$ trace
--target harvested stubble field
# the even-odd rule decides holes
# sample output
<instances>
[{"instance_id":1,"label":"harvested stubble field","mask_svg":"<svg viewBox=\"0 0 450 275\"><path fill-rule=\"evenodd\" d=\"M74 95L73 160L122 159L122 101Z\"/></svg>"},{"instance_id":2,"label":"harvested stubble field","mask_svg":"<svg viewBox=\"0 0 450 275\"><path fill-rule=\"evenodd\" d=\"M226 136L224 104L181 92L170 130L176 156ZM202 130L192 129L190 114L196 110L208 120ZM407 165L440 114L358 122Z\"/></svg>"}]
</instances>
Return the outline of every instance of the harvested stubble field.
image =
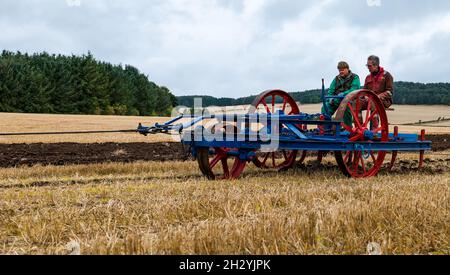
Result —
<instances>
[{"instance_id":1,"label":"harvested stubble field","mask_svg":"<svg viewBox=\"0 0 450 275\"><path fill-rule=\"evenodd\" d=\"M66 243L74 241L80 245L82 254L365 254L369 242L379 243L383 254L450 254L449 233L449 169L436 172L431 162L423 172L406 169L400 169L391 174L384 172L378 177L362 181L345 179L334 167L327 165L313 169L298 168L288 172L263 171L252 168L246 171L243 178L235 181L208 181L199 175L195 162L144 162L128 164L98 164L71 166L42 166L0 169L0 254L68 254ZM448 162L435 164L448 167Z\"/></svg>"},{"instance_id":2,"label":"harvested stubble field","mask_svg":"<svg viewBox=\"0 0 450 275\"><path fill-rule=\"evenodd\" d=\"M79 245L82 254L367 254L367 244L374 242L380 244L382 254L450 254L449 199L450 154L447 135L433 137L442 148L426 154L425 169L417 171L417 154L400 154L396 169L391 172L384 170L377 177L365 180L348 179L341 175L332 156L327 156L321 166L312 165L313 156L308 157L306 165L281 173L271 170L260 170L249 164L241 179L233 181L209 181L202 177L195 161L179 161L184 156L181 146L169 143L166 136L141 137L136 134L115 135L117 143L89 144L95 142L111 142L115 136L39 137L21 145L26 140L4 139L0 149L0 201L0 254L68 254L73 247ZM98 122L97 117L67 116L30 116L12 131L36 131L55 130L54 125L63 125L57 130L77 130L108 129L132 128L143 118L101 118L108 121ZM5 114L10 121L1 120L2 132L10 132L14 114ZM70 125L56 121L75 121L79 124ZM62 145L54 142L76 142ZM166 120L150 118L153 122ZM161 142L152 145L149 141Z\"/></svg>"},{"instance_id":3,"label":"harvested stubble field","mask_svg":"<svg viewBox=\"0 0 450 275\"><path fill-rule=\"evenodd\" d=\"M170 119L166 117L144 117L122 116L107 116L85 115L63 115L31 114L0 113L0 132L6 133L23 132L86 131L107 130L137 129L139 122L149 126L158 122L161 123ZM172 141L172 138L166 135L154 135L150 138L134 133L107 133L105 134L87 135L83 134L67 135L18 136L8 137L0 137L0 143L8 144L17 143L59 143L64 142L87 143L110 142L161 142Z\"/></svg>"}]
</instances>

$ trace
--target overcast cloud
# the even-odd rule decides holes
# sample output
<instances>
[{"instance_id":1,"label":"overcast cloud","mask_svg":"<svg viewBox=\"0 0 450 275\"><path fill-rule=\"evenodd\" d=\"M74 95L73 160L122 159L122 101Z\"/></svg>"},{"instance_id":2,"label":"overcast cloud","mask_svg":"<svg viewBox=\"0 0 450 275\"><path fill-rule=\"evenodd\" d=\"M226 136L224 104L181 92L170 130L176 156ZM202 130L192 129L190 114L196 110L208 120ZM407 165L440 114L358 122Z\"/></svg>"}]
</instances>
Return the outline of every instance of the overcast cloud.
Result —
<instances>
[{"instance_id":1,"label":"overcast cloud","mask_svg":"<svg viewBox=\"0 0 450 275\"><path fill-rule=\"evenodd\" d=\"M415 1L399 0L325 0L321 1L277 0L133 0L0 0L0 49L33 53L43 51L59 54L82 54L91 51L97 59L119 64L130 64L138 68L158 84L167 86L175 95L206 94L217 96L238 97L258 93L266 89L275 88L291 91L319 88L322 76L329 82L336 74L337 61L344 60L349 62L353 70L363 78L367 73L364 66L368 55L376 54L381 57L382 65L393 74L396 80L424 82L449 82L450 62L450 0Z\"/></svg>"}]
</instances>

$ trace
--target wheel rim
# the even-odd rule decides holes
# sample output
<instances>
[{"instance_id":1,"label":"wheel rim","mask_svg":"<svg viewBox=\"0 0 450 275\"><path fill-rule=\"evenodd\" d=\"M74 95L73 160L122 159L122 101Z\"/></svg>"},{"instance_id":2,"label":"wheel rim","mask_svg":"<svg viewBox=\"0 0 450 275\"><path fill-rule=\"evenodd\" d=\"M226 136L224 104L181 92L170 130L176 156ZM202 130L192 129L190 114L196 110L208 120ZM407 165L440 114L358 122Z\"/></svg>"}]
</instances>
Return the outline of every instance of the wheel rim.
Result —
<instances>
[{"instance_id":1,"label":"wheel rim","mask_svg":"<svg viewBox=\"0 0 450 275\"><path fill-rule=\"evenodd\" d=\"M279 90L270 90L263 93L254 99L250 113L271 114L277 113L279 109L288 115L294 115L300 113L298 106L294 99L286 92ZM268 169L272 168L281 169L286 169L290 168L294 165L298 152L297 150L277 150L279 151L267 152L258 152L253 160L253 162L256 166L263 169ZM301 154L302 163L306 155L306 151ZM280 163L276 161L281 155L283 161Z\"/></svg>"},{"instance_id":2,"label":"wheel rim","mask_svg":"<svg viewBox=\"0 0 450 275\"><path fill-rule=\"evenodd\" d=\"M376 94L368 90L361 90L350 93L342 102L334 118L338 120L343 120L344 114L348 107L352 115L352 125L346 125L343 121L342 127L351 134L349 136L349 141L366 141L364 133L368 131L372 132L376 137L373 142L380 141L388 141L389 129L387 118L384 106ZM375 176L379 171L383 164L386 155L386 151L377 151L367 152L357 151L345 151L347 152L336 151L335 155L338 165L342 172L349 177L360 178Z\"/></svg>"}]
</instances>

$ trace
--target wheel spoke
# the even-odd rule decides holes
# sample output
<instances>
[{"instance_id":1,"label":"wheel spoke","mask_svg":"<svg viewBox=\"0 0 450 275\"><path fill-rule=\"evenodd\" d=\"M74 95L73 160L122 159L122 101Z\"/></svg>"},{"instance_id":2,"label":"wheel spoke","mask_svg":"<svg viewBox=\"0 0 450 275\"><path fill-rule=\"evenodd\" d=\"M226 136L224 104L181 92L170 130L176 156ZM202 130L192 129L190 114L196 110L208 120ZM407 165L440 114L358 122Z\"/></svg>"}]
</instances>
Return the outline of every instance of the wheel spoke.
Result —
<instances>
[{"instance_id":1,"label":"wheel spoke","mask_svg":"<svg viewBox=\"0 0 450 275\"><path fill-rule=\"evenodd\" d=\"M283 155L286 161L287 159L288 161L288 157L287 154L285 150L282 150Z\"/></svg>"},{"instance_id":2,"label":"wheel spoke","mask_svg":"<svg viewBox=\"0 0 450 275\"><path fill-rule=\"evenodd\" d=\"M347 163L351 153L351 151L347 151L345 156L344 159L344 163Z\"/></svg>"},{"instance_id":3,"label":"wheel spoke","mask_svg":"<svg viewBox=\"0 0 450 275\"><path fill-rule=\"evenodd\" d=\"M270 152L268 152L265 156L264 161L263 159L262 164L264 164L264 166L270 154Z\"/></svg>"},{"instance_id":4,"label":"wheel spoke","mask_svg":"<svg viewBox=\"0 0 450 275\"><path fill-rule=\"evenodd\" d=\"M378 110L374 110L376 111L372 112L368 120L369 121L371 121L378 112ZM365 126L367 126L366 124Z\"/></svg>"},{"instance_id":5,"label":"wheel spoke","mask_svg":"<svg viewBox=\"0 0 450 275\"><path fill-rule=\"evenodd\" d=\"M350 142L357 141L361 139L362 138L362 134L358 134L354 136L349 139Z\"/></svg>"},{"instance_id":6,"label":"wheel spoke","mask_svg":"<svg viewBox=\"0 0 450 275\"><path fill-rule=\"evenodd\" d=\"M222 158L223 160L223 156L219 154L217 154L210 163L210 168L213 169Z\"/></svg>"},{"instance_id":7,"label":"wheel spoke","mask_svg":"<svg viewBox=\"0 0 450 275\"><path fill-rule=\"evenodd\" d=\"M275 113L275 95L272 95L272 113Z\"/></svg>"},{"instance_id":8,"label":"wheel spoke","mask_svg":"<svg viewBox=\"0 0 450 275\"><path fill-rule=\"evenodd\" d=\"M370 98L369 97L367 105L366 116L365 121L363 126L366 127L367 127L367 125L369 121L369 114L371 111L371 106L372 102Z\"/></svg>"},{"instance_id":9,"label":"wheel spoke","mask_svg":"<svg viewBox=\"0 0 450 275\"><path fill-rule=\"evenodd\" d=\"M283 102L282 111L285 112L285 107L286 109L287 102L286 98L283 98Z\"/></svg>"},{"instance_id":10,"label":"wheel spoke","mask_svg":"<svg viewBox=\"0 0 450 275\"><path fill-rule=\"evenodd\" d=\"M228 178L229 176L229 169L228 165L227 158L222 158L221 163L222 161L222 165L224 172L224 178Z\"/></svg>"},{"instance_id":11,"label":"wheel spoke","mask_svg":"<svg viewBox=\"0 0 450 275\"><path fill-rule=\"evenodd\" d=\"M243 171L245 167L246 163L245 161L240 161L237 157L236 159L231 172L230 179L237 179Z\"/></svg>"},{"instance_id":12,"label":"wheel spoke","mask_svg":"<svg viewBox=\"0 0 450 275\"><path fill-rule=\"evenodd\" d=\"M353 108L349 102L348 104L347 104L351 112L356 125L358 128L362 128L360 123L359 121L358 114L354 112Z\"/></svg>"},{"instance_id":13,"label":"wheel spoke","mask_svg":"<svg viewBox=\"0 0 450 275\"><path fill-rule=\"evenodd\" d=\"M383 130L383 127L380 127L372 131L374 134L378 133L378 132Z\"/></svg>"},{"instance_id":14,"label":"wheel spoke","mask_svg":"<svg viewBox=\"0 0 450 275\"><path fill-rule=\"evenodd\" d=\"M351 133L353 132L353 128L351 126L344 124L346 123L341 123L342 127L344 127L344 129Z\"/></svg>"},{"instance_id":15,"label":"wheel spoke","mask_svg":"<svg viewBox=\"0 0 450 275\"><path fill-rule=\"evenodd\" d=\"M372 159L375 165L376 159L376 158L373 152L370 153Z\"/></svg>"},{"instance_id":16,"label":"wheel spoke","mask_svg":"<svg viewBox=\"0 0 450 275\"><path fill-rule=\"evenodd\" d=\"M262 102L265 107L268 114L270 114L271 113L269 108L265 100L265 98Z\"/></svg>"}]
</instances>

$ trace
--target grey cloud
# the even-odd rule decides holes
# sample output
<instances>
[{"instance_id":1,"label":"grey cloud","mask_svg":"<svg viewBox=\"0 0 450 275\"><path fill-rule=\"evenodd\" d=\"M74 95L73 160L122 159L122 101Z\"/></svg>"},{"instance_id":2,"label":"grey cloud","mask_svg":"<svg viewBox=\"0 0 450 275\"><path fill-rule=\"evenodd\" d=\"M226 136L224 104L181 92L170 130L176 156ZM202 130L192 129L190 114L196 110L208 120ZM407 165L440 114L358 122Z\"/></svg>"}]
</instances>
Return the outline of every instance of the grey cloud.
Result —
<instances>
[{"instance_id":1,"label":"grey cloud","mask_svg":"<svg viewBox=\"0 0 450 275\"><path fill-rule=\"evenodd\" d=\"M349 61L353 69L362 77L366 74L365 59L371 53L380 55L385 66L395 75L397 80L434 81L448 81L447 73L450 67L444 60L450 59L446 48L450 41L450 1L419 1L381 0L381 7L369 7L366 0L325 1L251 0L155 0L151 1L97 0L81 0L80 7L69 7L65 0L25 0L11 1L1 0L0 5L0 49L18 50L30 52L43 51L66 54L81 54L90 51L99 59L115 63L132 64L150 76L151 80L168 87L177 95L203 93L212 95L237 97L255 93L270 88L280 88L293 91L320 87L320 80L323 76L329 81L336 73L336 62L342 59Z\"/></svg>"},{"instance_id":2,"label":"grey cloud","mask_svg":"<svg viewBox=\"0 0 450 275\"><path fill-rule=\"evenodd\" d=\"M297 1L285 0L272 0L267 3L262 14L262 19L265 24L265 27L272 29L278 29L282 24L300 16L304 12L315 5L315 1L309 1L301 0Z\"/></svg>"},{"instance_id":3,"label":"grey cloud","mask_svg":"<svg viewBox=\"0 0 450 275\"><path fill-rule=\"evenodd\" d=\"M214 2L218 5L232 10L235 12L240 13L243 11L244 7L244 1L240 0L215 0Z\"/></svg>"},{"instance_id":4,"label":"grey cloud","mask_svg":"<svg viewBox=\"0 0 450 275\"><path fill-rule=\"evenodd\" d=\"M398 57L395 63L393 63L393 68L395 68L397 73L397 79L407 81L431 83L429 82L448 82L448 78L450 67L448 60L448 45L450 45L450 33L445 34L440 34L436 35L429 40L424 47L426 50L416 52L401 50L394 51L394 56Z\"/></svg>"},{"instance_id":5,"label":"grey cloud","mask_svg":"<svg viewBox=\"0 0 450 275\"><path fill-rule=\"evenodd\" d=\"M440 0L419 1L399 0L381 0L381 6L370 6L366 0L346 0L344 1L336 1L327 8L328 17L338 17L352 25L365 28L374 27L395 27L395 25L401 23L403 24L407 22L413 25L420 25L421 20L425 17L431 16L438 17L450 11L450 1Z\"/></svg>"}]
</instances>

